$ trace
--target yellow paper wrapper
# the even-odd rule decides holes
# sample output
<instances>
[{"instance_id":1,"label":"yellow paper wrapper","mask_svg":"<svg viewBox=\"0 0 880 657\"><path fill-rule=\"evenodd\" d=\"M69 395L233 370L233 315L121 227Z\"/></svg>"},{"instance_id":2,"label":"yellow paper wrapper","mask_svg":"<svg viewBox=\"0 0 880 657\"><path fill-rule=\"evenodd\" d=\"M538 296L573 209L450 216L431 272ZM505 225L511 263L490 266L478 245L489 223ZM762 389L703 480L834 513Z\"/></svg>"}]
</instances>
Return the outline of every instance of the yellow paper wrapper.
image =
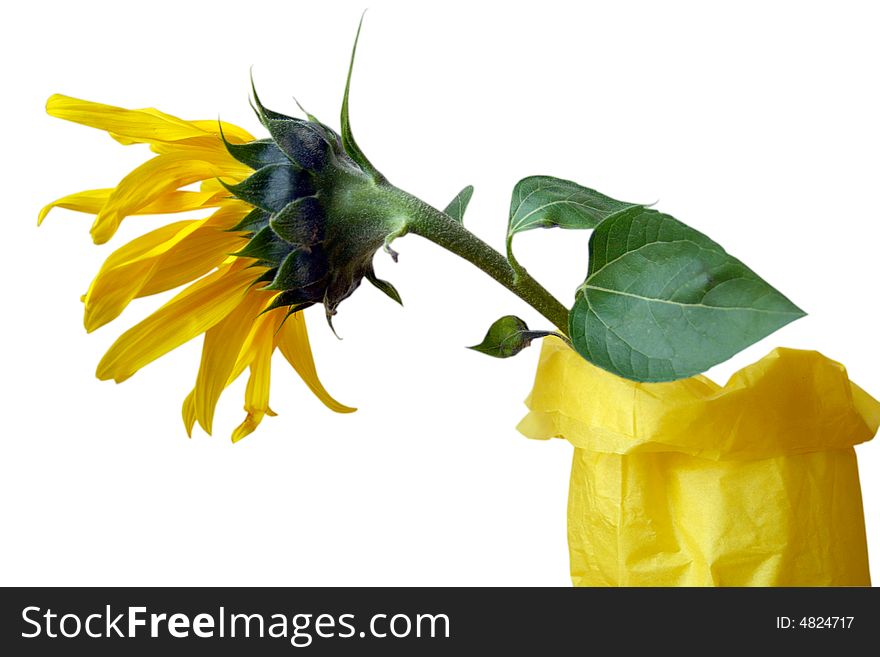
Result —
<instances>
[{"instance_id":1,"label":"yellow paper wrapper","mask_svg":"<svg viewBox=\"0 0 880 657\"><path fill-rule=\"evenodd\" d=\"M578 586L870 586L865 528L854 445L872 439L880 423L880 404L848 379L845 367L815 352L780 348L734 374L724 388L701 376L670 383L636 383L613 375L586 362L559 339L545 338L534 387L526 402L530 411L517 428L530 439L564 438L575 446L569 493L568 530L572 581Z\"/></svg>"}]
</instances>

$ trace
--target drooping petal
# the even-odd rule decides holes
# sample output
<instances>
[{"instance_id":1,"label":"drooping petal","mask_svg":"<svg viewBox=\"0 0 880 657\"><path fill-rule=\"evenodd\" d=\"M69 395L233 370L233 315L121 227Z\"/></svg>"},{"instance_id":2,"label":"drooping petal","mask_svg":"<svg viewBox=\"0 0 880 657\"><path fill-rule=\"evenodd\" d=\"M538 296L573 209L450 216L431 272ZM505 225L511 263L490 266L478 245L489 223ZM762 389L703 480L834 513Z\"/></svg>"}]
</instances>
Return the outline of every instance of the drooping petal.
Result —
<instances>
[{"instance_id":1,"label":"drooping petal","mask_svg":"<svg viewBox=\"0 0 880 657\"><path fill-rule=\"evenodd\" d=\"M274 323L263 322L256 334L253 342L255 349L253 359L250 366L250 375L246 386L244 410L248 413L245 419L234 431L232 435L232 443L237 442L254 431L260 423L265 415L271 413L269 406L271 359L275 348L273 340Z\"/></svg>"},{"instance_id":2,"label":"drooping petal","mask_svg":"<svg viewBox=\"0 0 880 657\"><path fill-rule=\"evenodd\" d=\"M192 433L196 420L194 397L195 391L194 388L187 396L184 401L182 407L182 417L188 437L192 438Z\"/></svg>"},{"instance_id":3,"label":"drooping petal","mask_svg":"<svg viewBox=\"0 0 880 657\"><path fill-rule=\"evenodd\" d=\"M217 151L219 155L225 157L230 156L221 136L220 124L222 123L222 134L228 143L246 143L255 139L249 132L237 126L225 122L197 120L187 122L205 132L203 136L193 137L171 141L150 141L150 150L156 153L165 153L189 149L207 149ZM111 132L110 136L120 143L127 145L142 143L141 141L115 134ZM151 110L140 110L147 112Z\"/></svg>"},{"instance_id":4,"label":"drooping petal","mask_svg":"<svg viewBox=\"0 0 880 657\"><path fill-rule=\"evenodd\" d=\"M85 307L84 324L87 331L91 332L118 316L131 300L135 298L156 266L158 258L202 225L202 221L180 221L158 228L128 243L110 255L91 284L84 298Z\"/></svg>"},{"instance_id":5,"label":"drooping petal","mask_svg":"<svg viewBox=\"0 0 880 657\"><path fill-rule=\"evenodd\" d=\"M251 289L231 312L220 322L207 331L205 335L200 366L195 387L194 402L196 419L209 436L212 432L212 425L215 408L221 394L227 385L251 328L267 301L266 295L258 290Z\"/></svg>"},{"instance_id":6,"label":"drooping petal","mask_svg":"<svg viewBox=\"0 0 880 657\"><path fill-rule=\"evenodd\" d=\"M163 253L175 243L198 228L205 220L183 220L161 226L134 239L113 251L104 261L99 274L134 261L140 260Z\"/></svg>"},{"instance_id":7,"label":"drooping petal","mask_svg":"<svg viewBox=\"0 0 880 657\"><path fill-rule=\"evenodd\" d=\"M91 332L118 317L133 299L144 297L170 290L195 280L219 266L228 258L228 254L240 248L247 240L241 236L208 226L202 226L168 249L166 253L148 258L133 260L115 268L101 272L93 282L84 298L85 305L84 324L87 331Z\"/></svg>"},{"instance_id":8,"label":"drooping petal","mask_svg":"<svg viewBox=\"0 0 880 657\"><path fill-rule=\"evenodd\" d=\"M110 132L115 136L128 139L128 143L172 142L192 138L203 137L208 133L192 123L151 108L136 110L131 110L56 94L47 99L46 112L52 116Z\"/></svg>"},{"instance_id":9,"label":"drooping petal","mask_svg":"<svg viewBox=\"0 0 880 657\"><path fill-rule=\"evenodd\" d=\"M220 122L205 120L187 121L152 108L131 110L56 94L47 101L46 110L50 115L106 131L114 139L124 145L147 143L155 153L166 153L193 148L212 150L223 156L227 155L221 136ZM230 143L241 143L253 141L254 137L247 131L233 124L222 122L222 133Z\"/></svg>"},{"instance_id":10,"label":"drooping petal","mask_svg":"<svg viewBox=\"0 0 880 657\"><path fill-rule=\"evenodd\" d=\"M220 161L204 151L192 152L175 152L156 156L138 167L121 180L99 212L91 229L93 240L98 244L106 242L113 235L124 218L141 210L163 196L191 183L223 176L237 178L248 175L249 170L241 164Z\"/></svg>"},{"instance_id":11,"label":"drooping petal","mask_svg":"<svg viewBox=\"0 0 880 657\"><path fill-rule=\"evenodd\" d=\"M227 386L231 385L252 363L257 353L256 339L263 326L267 324L272 326L273 333L276 328L279 320L278 311L273 310L268 312L262 312L254 321L240 351L232 372L227 382ZM266 300L267 305L273 295L269 294ZM257 290L258 293L263 294L262 291Z\"/></svg>"},{"instance_id":12,"label":"drooping petal","mask_svg":"<svg viewBox=\"0 0 880 657\"><path fill-rule=\"evenodd\" d=\"M157 259L156 266L143 281L142 286L134 298L143 297L173 289L189 282L207 273L219 265L232 253L243 247L247 239L238 234L225 231L212 226L203 226L174 247L163 257Z\"/></svg>"},{"instance_id":13,"label":"drooping petal","mask_svg":"<svg viewBox=\"0 0 880 657\"><path fill-rule=\"evenodd\" d=\"M222 208L206 219L177 222L156 229L128 243L110 255L93 281L84 299L85 304L84 323L87 331L91 332L116 318L133 299L169 290L192 281L219 266L233 252L241 248L247 241L241 234L229 232L228 228L247 214L247 206Z\"/></svg>"},{"instance_id":14,"label":"drooping petal","mask_svg":"<svg viewBox=\"0 0 880 657\"><path fill-rule=\"evenodd\" d=\"M258 335L268 335L270 342L278 325L284 314L283 309L260 313L250 324L247 335L240 349L234 366L226 381L224 388L232 384L253 362L257 355L259 348L256 340ZM184 401L182 408L182 416L189 436L197 420L195 401L196 390L194 388ZM273 295L252 287L247 293L260 295L264 297L260 307L265 306L271 299ZM267 405L266 414L272 416L276 415Z\"/></svg>"},{"instance_id":15,"label":"drooping petal","mask_svg":"<svg viewBox=\"0 0 880 657\"><path fill-rule=\"evenodd\" d=\"M182 191L178 190L165 193L147 205L137 210L133 214L137 215L166 214L183 212L213 207L223 204L225 197L215 192L205 191Z\"/></svg>"},{"instance_id":16,"label":"drooping petal","mask_svg":"<svg viewBox=\"0 0 880 657\"><path fill-rule=\"evenodd\" d=\"M316 396L330 409L342 413L350 413L357 409L342 404L335 400L326 390L318 378L310 346L304 317L301 312L296 312L287 319L275 335L276 344L286 359Z\"/></svg>"},{"instance_id":17,"label":"drooping petal","mask_svg":"<svg viewBox=\"0 0 880 657\"><path fill-rule=\"evenodd\" d=\"M206 189L198 192L188 191L174 191L164 194L146 206L131 213L137 215L178 213L216 206L224 202L228 192L219 190ZM113 190L112 188L105 189L87 190L60 198L48 204L42 208L38 216L38 226L42 223L52 209L58 207L96 215L104 208Z\"/></svg>"},{"instance_id":18,"label":"drooping petal","mask_svg":"<svg viewBox=\"0 0 880 657\"><path fill-rule=\"evenodd\" d=\"M91 333L116 318L135 297L142 286L142 282L149 277L156 265L156 260L143 260L130 263L120 268L114 269L104 275L100 274L93 282L83 299L85 305L83 323L87 332Z\"/></svg>"},{"instance_id":19,"label":"drooping petal","mask_svg":"<svg viewBox=\"0 0 880 657\"><path fill-rule=\"evenodd\" d=\"M220 230L229 230L237 224L254 209L247 204L236 200L226 200L223 205L210 216L206 224L214 227Z\"/></svg>"},{"instance_id":20,"label":"drooping petal","mask_svg":"<svg viewBox=\"0 0 880 657\"><path fill-rule=\"evenodd\" d=\"M95 375L102 380L113 379L120 382L128 378L141 368L220 322L238 305L254 277L254 270L245 268L245 262L235 262L195 282L147 318L127 331L112 345L99 364Z\"/></svg>"},{"instance_id":21,"label":"drooping petal","mask_svg":"<svg viewBox=\"0 0 880 657\"><path fill-rule=\"evenodd\" d=\"M48 214L53 208L58 207L91 214L97 214L103 208L112 192L112 188L105 189L87 190L62 197L48 204L41 209L38 216L38 226L41 225Z\"/></svg>"}]
</instances>

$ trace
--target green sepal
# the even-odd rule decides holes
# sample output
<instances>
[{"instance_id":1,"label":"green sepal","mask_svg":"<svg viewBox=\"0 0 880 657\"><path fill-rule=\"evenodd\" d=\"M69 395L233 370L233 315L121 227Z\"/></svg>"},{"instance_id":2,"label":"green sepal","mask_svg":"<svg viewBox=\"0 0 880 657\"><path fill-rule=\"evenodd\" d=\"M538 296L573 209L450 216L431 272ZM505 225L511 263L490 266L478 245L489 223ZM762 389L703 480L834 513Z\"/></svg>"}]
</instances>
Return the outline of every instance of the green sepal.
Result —
<instances>
[{"instance_id":1,"label":"green sepal","mask_svg":"<svg viewBox=\"0 0 880 657\"><path fill-rule=\"evenodd\" d=\"M314 187L308 174L300 169L289 164L276 164L265 166L240 183L233 185L229 185L220 180L221 184L238 198L254 206L272 213L280 211L293 199L314 194Z\"/></svg>"},{"instance_id":2,"label":"green sepal","mask_svg":"<svg viewBox=\"0 0 880 657\"><path fill-rule=\"evenodd\" d=\"M551 331L531 331L523 320L513 315L509 315L500 318L492 324L481 343L467 348L498 358L506 358L514 356L531 344L532 340L550 335L559 335Z\"/></svg>"},{"instance_id":3,"label":"green sepal","mask_svg":"<svg viewBox=\"0 0 880 657\"><path fill-rule=\"evenodd\" d=\"M234 226L228 229L227 232L238 232L255 233L268 225L270 216L268 212L259 208L255 208Z\"/></svg>"},{"instance_id":4,"label":"green sepal","mask_svg":"<svg viewBox=\"0 0 880 657\"><path fill-rule=\"evenodd\" d=\"M292 251L294 247L277 236L271 227L267 226L255 234L241 250L231 255L239 257L253 258L260 264L264 263L274 267Z\"/></svg>"},{"instance_id":5,"label":"green sepal","mask_svg":"<svg viewBox=\"0 0 880 657\"><path fill-rule=\"evenodd\" d=\"M305 309L315 304L309 303L304 303L302 304L296 304L288 306L288 311L282 319L275 331L275 335L280 331L286 322L292 315ZM269 308L268 308L262 312L268 312ZM271 308L273 310L276 308Z\"/></svg>"},{"instance_id":6,"label":"green sepal","mask_svg":"<svg viewBox=\"0 0 880 657\"><path fill-rule=\"evenodd\" d=\"M267 121L272 120L289 120L293 118L283 114L266 108L261 102L256 89L253 77L253 72L251 69L250 74L250 78L252 94L252 108L256 114L261 123L267 128Z\"/></svg>"},{"instance_id":7,"label":"green sepal","mask_svg":"<svg viewBox=\"0 0 880 657\"><path fill-rule=\"evenodd\" d=\"M306 110L295 96L293 99L297 106L303 114L305 114L307 118L311 123L319 125L326 130L330 130L327 126L322 123L318 118Z\"/></svg>"},{"instance_id":8,"label":"green sepal","mask_svg":"<svg viewBox=\"0 0 880 657\"><path fill-rule=\"evenodd\" d=\"M309 288L326 278L328 270L326 255L319 249L297 248L288 254L279 266L275 277L271 284L267 285L264 289L283 291L301 291L308 296Z\"/></svg>"},{"instance_id":9,"label":"green sepal","mask_svg":"<svg viewBox=\"0 0 880 657\"><path fill-rule=\"evenodd\" d=\"M805 314L801 309L711 239L668 215L635 206L604 219L591 236L589 248L589 274L579 289L568 321L572 345L586 360L618 375L636 381L655 382L675 380L701 373Z\"/></svg>"},{"instance_id":10,"label":"green sepal","mask_svg":"<svg viewBox=\"0 0 880 657\"><path fill-rule=\"evenodd\" d=\"M298 300L298 296L293 291L287 291L279 293L260 314L272 311L278 308L287 307L292 309L288 314L299 311L314 305L314 302L302 302Z\"/></svg>"},{"instance_id":11,"label":"green sepal","mask_svg":"<svg viewBox=\"0 0 880 657\"><path fill-rule=\"evenodd\" d=\"M278 271L278 267L272 267L264 272L257 278L251 283L250 287L254 287L259 285L263 283L270 283L275 277ZM251 266L260 266L256 264Z\"/></svg>"},{"instance_id":12,"label":"green sepal","mask_svg":"<svg viewBox=\"0 0 880 657\"><path fill-rule=\"evenodd\" d=\"M328 128L316 120L313 124L266 108L262 103L256 90L252 74L251 83L253 99L253 108L261 122L269 132L275 144L289 160L306 169L320 171L327 162L331 144L326 136ZM310 120L315 118L309 115Z\"/></svg>"},{"instance_id":13,"label":"green sepal","mask_svg":"<svg viewBox=\"0 0 880 657\"><path fill-rule=\"evenodd\" d=\"M325 138L337 154L345 152L342 143L340 135L331 128L322 122L315 116L306 110L300 102L294 96L294 101L302 112L305 114L309 122L317 129L321 131Z\"/></svg>"},{"instance_id":14,"label":"green sepal","mask_svg":"<svg viewBox=\"0 0 880 657\"><path fill-rule=\"evenodd\" d=\"M349 100L350 86L357 47L364 16L362 13L352 50L341 110L341 138L343 147L348 156L376 181L381 182L385 181L385 177L374 167L358 145L351 130L349 114Z\"/></svg>"},{"instance_id":15,"label":"green sepal","mask_svg":"<svg viewBox=\"0 0 880 657\"><path fill-rule=\"evenodd\" d=\"M324 213L317 196L308 196L296 200L290 203L270 219L269 224L276 233L287 242L297 245L309 246L317 243L323 239L325 218Z\"/></svg>"},{"instance_id":16,"label":"green sepal","mask_svg":"<svg viewBox=\"0 0 880 657\"><path fill-rule=\"evenodd\" d=\"M473 185L469 185L461 190L445 208L444 213L454 219L459 223L463 223L464 214L471 199L474 189Z\"/></svg>"},{"instance_id":17,"label":"green sepal","mask_svg":"<svg viewBox=\"0 0 880 657\"><path fill-rule=\"evenodd\" d=\"M374 271L371 267L364 276L372 285L403 307L403 303L401 298L395 287L390 282L377 278Z\"/></svg>"},{"instance_id":18,"label":"green sepal","mask_svg":"<svg viewBox=\"0 0 880 657\"><path fill-rule=\"evenodd\" d=\"M299 119L289 118L285 119L268 119L265 125L277 146L292 162L305 169L313 171L321 171L328 162L331 148L321 128Z\"/></svg>"},{"instance_id":19,"label":"green sepal","mask_svg":"<svg viewBox=\"0 0 880 657\"><path fill-rule=\"evenodd\" d=\"M221 128L221 137L228 152L238 161L256 170L270 164L283 164L288 162L288 158L271 139L261 139L242 144L234 144L226 140Z\"/></svg>"}]
</instances>

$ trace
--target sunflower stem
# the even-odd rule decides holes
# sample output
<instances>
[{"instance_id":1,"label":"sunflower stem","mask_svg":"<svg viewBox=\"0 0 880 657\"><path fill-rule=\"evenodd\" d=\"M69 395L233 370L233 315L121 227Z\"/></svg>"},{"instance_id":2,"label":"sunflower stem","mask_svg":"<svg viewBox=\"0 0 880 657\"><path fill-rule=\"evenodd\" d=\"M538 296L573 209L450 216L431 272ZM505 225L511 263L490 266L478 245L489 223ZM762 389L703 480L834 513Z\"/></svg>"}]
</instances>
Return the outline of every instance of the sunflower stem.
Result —
<instances>
[{"instance_id":1,"label":"sunflower stem","mask_svg":"<svg viewBox=\"0 0 880 657\"><path fill-rule=\"evenodd\" d=\"M515 270L503 255L447 215L408 193L397 190L404 196L407 207L408 231L427 239L472 263L518 296L553 324L564 336L568 336L568 309L523 269Z\"/></svg>"}]
</instances>

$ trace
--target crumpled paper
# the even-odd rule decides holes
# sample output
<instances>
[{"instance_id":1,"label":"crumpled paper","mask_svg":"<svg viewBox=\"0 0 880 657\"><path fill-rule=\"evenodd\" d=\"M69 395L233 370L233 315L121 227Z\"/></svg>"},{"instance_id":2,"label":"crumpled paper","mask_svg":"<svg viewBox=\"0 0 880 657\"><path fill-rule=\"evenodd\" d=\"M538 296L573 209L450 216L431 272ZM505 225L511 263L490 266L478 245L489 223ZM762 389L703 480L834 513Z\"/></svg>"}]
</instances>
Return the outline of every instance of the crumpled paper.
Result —
<instances>
[{"instance_id":1,"label":"crumpled paper","mask_svg":"<svg viewBox=\"0 0 880 657\"><path fill-rule=\"evenodd\" d=\"M590 365L558 338L545 338L534 387L526 402L530 410L517 429L531 439L565 438L575 446L568 504L568 536L572 582L579 586L870 586L863 510L854 445L872 439L880 423L880 404L847 378L846 368L816 352L780 348L734 374L723 388L704 376L668 383L635 383Z\"/></svg>"}]
</instances>

